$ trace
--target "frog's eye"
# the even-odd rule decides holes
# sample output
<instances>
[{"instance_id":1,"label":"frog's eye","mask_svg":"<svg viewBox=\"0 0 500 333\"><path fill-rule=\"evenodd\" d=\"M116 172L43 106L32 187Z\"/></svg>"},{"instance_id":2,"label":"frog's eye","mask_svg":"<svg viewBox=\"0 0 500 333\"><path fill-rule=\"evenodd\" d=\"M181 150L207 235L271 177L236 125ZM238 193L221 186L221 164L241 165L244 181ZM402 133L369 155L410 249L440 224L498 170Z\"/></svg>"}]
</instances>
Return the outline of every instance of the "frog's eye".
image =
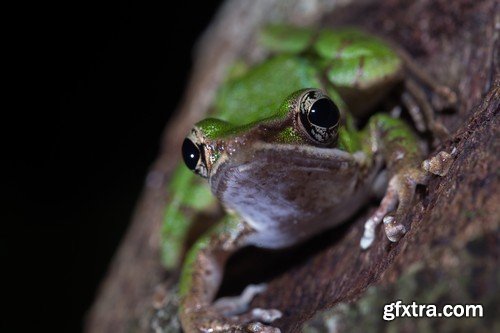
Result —
<instances>
[{"instance_id":1,"label":"frog's eye","mask_svg":"<svg viewBox=\"0 0 500 333\"><path fill-rule=\"evenodd\" d=\"M333 101L319 90L311 90L304 95L301 100L299 106L300 122L304 131L305 131L310 139L317 143L324 145L331 144L335 139L337 135L337 130L340 118L340 111Z\"/></svg>"},{"instance_id":2,"label":"frog's eye","mask_svg":"<svg viewBox=\"0 0 500 333\"><path fill-rule=\"evenodd\" d=\"M186 138L183 143L182 148L182 153L184 161L187 167L191 170L195 171L198 164L200 160L201 155L199 147L188 138Z\"/></svg>"}]
</instances>

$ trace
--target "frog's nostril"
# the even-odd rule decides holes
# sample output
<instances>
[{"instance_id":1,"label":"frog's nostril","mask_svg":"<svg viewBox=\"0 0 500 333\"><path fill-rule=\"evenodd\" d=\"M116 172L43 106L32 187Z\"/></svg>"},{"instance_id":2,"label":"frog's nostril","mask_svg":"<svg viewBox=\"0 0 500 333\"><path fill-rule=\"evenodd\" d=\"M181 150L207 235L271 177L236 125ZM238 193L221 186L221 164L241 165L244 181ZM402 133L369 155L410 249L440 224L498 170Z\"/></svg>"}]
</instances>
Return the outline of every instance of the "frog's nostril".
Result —
<instances>
[{"instance_id":1,"label":"frog's nostril","mask_svg":"<svg viewBox=\"0 0 500 333\"><path fill-rule=\"evenodd\" d=\"M192 170L195 170L200 158L200 153L199 149L190 139L186 138L183 143L182 148L182 153L184 161L187 167Z\"/></svg>"}]
</instances>

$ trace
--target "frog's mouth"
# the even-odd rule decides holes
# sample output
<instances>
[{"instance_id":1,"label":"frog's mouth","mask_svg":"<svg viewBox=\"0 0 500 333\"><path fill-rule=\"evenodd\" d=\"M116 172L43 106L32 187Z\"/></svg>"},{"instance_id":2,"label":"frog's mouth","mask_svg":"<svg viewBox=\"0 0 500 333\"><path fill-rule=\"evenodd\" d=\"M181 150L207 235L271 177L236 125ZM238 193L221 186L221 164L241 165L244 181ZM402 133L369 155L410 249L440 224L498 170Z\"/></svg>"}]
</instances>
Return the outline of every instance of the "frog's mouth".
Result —
<instances>
[{"instance_id":1,"label":"frog's mouth","mask_svg":"<svg viewBox=\"0 0 500 333\"><path fill-rule=\"evenodd\" d=\"M265 183L269 181L284 181L289 182L294 176L298 182L302 181L307 182L309 178L329 176L334 175L335 179L341 179L347 177L356 178L354 174L359 171L359 167L367 163L366 155L362 152L351 154L336 148L320 148L312 146L285 144L271 144L263 142L253 144L253 148L242 153L238 152L229 157L226 155L221 157L213 166L208 180L214 193L222 191L236 179L244 179L245 183L253 183L256 187L260 187L259 183Z\"/></svg>"}]
</instances>

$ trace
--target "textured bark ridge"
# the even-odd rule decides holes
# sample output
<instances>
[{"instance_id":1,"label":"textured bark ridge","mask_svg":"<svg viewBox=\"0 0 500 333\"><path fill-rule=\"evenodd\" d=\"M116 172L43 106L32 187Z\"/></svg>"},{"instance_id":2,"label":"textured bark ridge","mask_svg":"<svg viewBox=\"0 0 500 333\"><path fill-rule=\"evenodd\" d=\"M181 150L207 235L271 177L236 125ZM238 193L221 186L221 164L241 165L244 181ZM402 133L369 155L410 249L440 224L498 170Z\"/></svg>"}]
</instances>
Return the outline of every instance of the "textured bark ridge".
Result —
<instances>
[{"instance_id":1,"label":"textured bark ridge","mask_svg":"<svg viewBox=\"0 0 500 333\"><path fill-rule=\"evenodd\" d=\"M284 1L252 2L235 0L227 2L198 47L203 59L199 59L179 113L183 114L181 123L175 119L176 127L168 125L165 134L165 148L152 168L130 229L111 267L87 320L87 332L119 331L178 331L177 321L169 315L175 312L175 300L171 294L174 278L162 270L158 256L159 229L167 195L165 187L175 162L168 156L176 156L184 133L208 106L228 64L238 56L259 57L252 50L253 32L267 21L277 20L326 26L357 25L386 37L402 46L434 77L456 90L459 97L458 111L437 116L451 132L451 137L435 150L458 150L449 173L444 177L434 177L427 188L419 188L413 209L408 213L405 223L411 229L398 243L392 244L384 239L382 229L378 230L376 243L367 251L361 251L358 245L363 229L363 223L375 206L368 207L349 223L288 251L271 252L252 249L244 250L231 259L221 294L237 292L248 282L267 280L269 289L254 300L253 306L281 309L285 316L274 323L285 332L328 332L328 327L341 331L358 331L362 328L411 332L431 330L460 331L493 331L500 317L499 226L500 219L499 156L500 61L499 57L500 7L495 0L344 1ZM484 318L450 319L439 318L382 320L383 305L399 299L406 303L464 304L471 303L484 305Z\"/></svg>"}]
</instances>

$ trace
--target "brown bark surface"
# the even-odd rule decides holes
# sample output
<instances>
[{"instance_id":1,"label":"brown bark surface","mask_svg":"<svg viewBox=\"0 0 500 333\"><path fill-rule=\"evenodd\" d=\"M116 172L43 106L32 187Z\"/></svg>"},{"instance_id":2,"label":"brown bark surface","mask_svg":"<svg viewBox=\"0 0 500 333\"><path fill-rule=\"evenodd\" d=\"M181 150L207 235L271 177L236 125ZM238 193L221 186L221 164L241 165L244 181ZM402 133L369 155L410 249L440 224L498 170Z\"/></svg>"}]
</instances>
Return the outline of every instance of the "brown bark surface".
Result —
<instances>
[{"instance_id":1,"label":"brown bark surface","mask_svg":"<svg viewBox=\"0 0 500 333\"><path fill-rule=\"evenodd\" d=\"M275 323L284 332L299 332L304 323L314 317L308 325L310 332L326 332L325 318L336 318L337 328L347 331L354 325L385 329L390 325L409 332L432 328L484 331L491 329L499 308L499 245L500 199L499 188L500 152L498 111L500 102L500 57L499 53L500 9L496 0L342 1L342 5L332 5L332 1L318 1L307 12L294 1L275 1L266 2L229 1L199 45L198 54L204 54L198 61L178 115L166 129L163 150L147 178L145 188L129 230L111 266L87 321L87 332L149 331L158 324L158 311L169 296L167 288L173 279L159 266L159 230L167 195L165 188L184 134L208 107L225 68L238 56L254 57L252 43L255 30L267 21L276 20L325 26L356 25L386 37L402 46L434 77L455 90L459 97L458 110L437 116L450 129L451 137L435 150L458 151L449 172L445 177L433 179L427 188L419 188L413 209L408 213L406 223L411 230L395 245L383 239L383 231L379 229L376 243L367 251L361 251L358 245L365 219L376 206L368 207L343 227L328 232L298 247L285 251L271 252L249 249L233 257L221 293L232 293L256 279L269 281L269 290L254 300L254 306L283 309L284 316ZM481 303L485 305L485 316L481 321L425 320L382 322L382 305L399 299L431 303ZM254 261L264 253L268 260ZM161 325L174 325L167 320Z\"/></svg>"}]
</instances>

